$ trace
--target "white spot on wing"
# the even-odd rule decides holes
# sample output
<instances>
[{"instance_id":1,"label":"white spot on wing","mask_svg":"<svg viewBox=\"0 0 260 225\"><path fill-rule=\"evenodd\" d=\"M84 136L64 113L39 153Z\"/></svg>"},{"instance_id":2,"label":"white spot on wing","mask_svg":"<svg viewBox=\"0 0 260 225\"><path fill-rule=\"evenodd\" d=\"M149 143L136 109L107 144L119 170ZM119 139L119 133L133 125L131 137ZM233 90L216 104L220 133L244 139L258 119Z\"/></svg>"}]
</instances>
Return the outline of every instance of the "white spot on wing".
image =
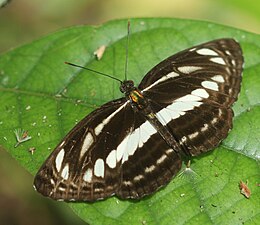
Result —
<instances>
[{"instance_id":1,"label":"white spot on wing","mask_svg":"<svg viewBox=\"0 0 260 225\"><path fill-rule=\"evenodd\" d=\"M185 114L184 112L191 110L195 108L195 106L198 106L202 104L201 102L193 101L195 102L190 101L192 102L182 102L176 101L168 107L166 107L172 110L176 110L180 111L180 112Z\"/></svg>"},{"instance_id":2,"label":"white spot on wing","mask_svg":"<svg viewBox=\"0 0 260 225\"><path fill-rule=\"evenodd\" d=\"M65 141L65 140L61 142L59 146L60 147L62 147L64 145Z\"/></svg>"},{"instance_id":3,"label":"white spot on wing","mask_svg":"<svg viewBox=\"0 0 260 225\"><path fill-rule=\"evenodd\" d=\"M116 150L116 155L118 163L122 158L124 154L127 150L126 151L127 146L128 138L129 140L129 136L128 134L118 146Z\"/></svg>"},{"instance_id":4,"label":"white spot on wing","mask_svg":"<svg viewBox=\"0 0 260 225\"><path fill-rule=\"evenodd\" d=\"M144 176L143 175L138 175L134 177L133 180L136 181L141 181L139 180L144 179Z\"/></svg>"},{"instance_id":5,"label":"white spot on wing","mask_svg":"<svg viewBox=\"0 0 260 225\"><path fill-rule=\"evenodd\" d=\"M61 173L61 177L66 180L68 179L69 175L69 167L68 162L63 169Z\"/></svg>"},{"instance_id":6,"label":"white spot on wing","mask_svg":"<svg viewBox=\"0 0 260 225\"><path fill-rule=\"evenodd\" d=\"M225 52L227 55L231 55L230 51L226 50Z\"/></svg>"},{"instance_id":7,"label":"white spot on wing","mask_svg":"<svg viewBox=\"0 0 260 225\"><path fill-rule=\"evenodd\" d=\"M201 84L202 86L208 89L215 90L213 91L218 91L219 90L218 85L216 82L210 81L203 81Z\"/></svg>"},{"instance_id":8,"label":"white spot on wing","mask_svg":"<svg viewBox=\"0 0 260 225\"><path fill-rule=\"evenodd\" d=\"M198 136L199 132L198 133L197 131L193 133L188 135L189 138L192 139Z\"/></svg>"},{"instance_id":9,"label":"white spot on wing","mask_svg":"<svg viewBox=\"0 0 260 225\"><path fill-rule=\"evenodd\" d=\"M145 168L145 173L149 173L156 169L155 165L151 165L151 166Z\"/></svg>"},{"instance_id":10,"label":"white spot on wing","mask_svg":"<svg viewBox=\"0 0 260 225\"><path fill-rule=\"evenodd\" d=\"M173 149L170 149L166 150L166 155L168 155L174 151Z\"/></svg>"},{"instance_id":11,"label":"white spot on wing","mask_svg":"<svg viewBox=\"0 0 260 225\"><path fill-rule=\"evenodd\" d=\"M204 98L208 98L209 96L208 92L204 89L201 88L197 89L196 89L190 93L193 95L198 96Z\"/></svg>"},{"instance_id":12,"label":"white spot on wing","mask_svg":"<svg viewBox=\"0 0 260 225\"><path fill-rule=\"evenodd\" d=\"M165 76L167 79L177 77L179 76L179 74L175 72L171 72Z\"/></svg>"},{"instance_id":13,"label":"white spot on wing","mask_svg":"<svg viewBox=\"0 0 260 225\"><path fill-rule=\"evenodd\" d=\"M218 116L221 117L222 115L222 109L220 108L218 109L219 113L218 111Z\"/></svg>"},{"instance_id":14,"label":"white spot on wing","mask_svg":"<svg viewBox=\"0 0 260 225\"><path fill-rule=\"evenodd\" d=\"M170 73L162 77L153 83L149 86L145 88L142 92L145 91L149 90L150 88L158 84L171 78L178 77L179 75L178 73L174 72L170 72Z\"/></svg>"},{"instance_id":15,"label":"white spot on wing","mask_svg":"<svg viewBox=\"0 0 260 225\"><path fill-rule=\"evenodd\" d=\"M58 191L59 190L63 192L66 190L64 187L58 187Z\"/></svg>"},{"instance_id":16,"label":"white spot on wing","mask_svg":"<svg viewBox=\"0 0 260 225\"><path fill-rule=\"evenodd\" d=\"M116 155L117 161L120 161L122 158L122 163L128 160L129 156L133 155L138 148L138 147L142 147L143 145L151 136L152 135L156 133L156 129L153 127L149 121L144 122L139 128L136 129L128 135L125 138L119 145L116 150L117 150Z\"/></svg>"},{"instance_id":17,"label":"white spot on wing","mask_svg":"<svg viewBox=\"0 0 260 225\"><path fill-rule=\"evenodd\" d=\"M210 61L223 65L226 65L225 61L221 58L219 57L213 57L215 58L210 58Z\"/></svg>"},{"instance_id":18,"label":"white spot on wing","mask_svg":"<svg viewBox=\"0 0 260 225\"><path fill-rule=\"evenodd\" d=\"M203 132L207 130L209 126L207 125L209 124L203 124L205 125L201 128L201 132Z\"/></svg>"},{"instance_id":19,"label":"white spot on wing","mask_svg":"<svg viewBox=\"0 0 260 225\"><path fill-rule=\"evenodd\" d=\"M184 136L180 139L180 143L183 143L187 141L187 140L186 136Z\"/></svg>"},{"instance_id":20,"label":"white spot on wing","mask_svg":"<svg viewBox=\"0 0 260 225\"><path fill-rule=\"evenodd\" d=\"M89 132L88 132L84 140L83 145L80 152L80 158L82 158L82 157L92 144L94 140L92 134Z\"/></svg>"},{"instance_id":21,"label":"white spot on wing","mask_svg":"<svg viewBox=\"0 0 260 225\"><path fill-rule=\"evenodd\" d=\"M183 73L186 74L188 74L196 71L202 69L202 67L196 66L181 66L183 67L178 67L178 70Z\"/></svg>"},{"instance_id":22,"label":"white spot on wing","mask_svg":"<svg viewBox=\"0 0 260 225\"><path fill-rule=\"evenodd\" d=\"M162 110L158 112L157 113L155 116L160 122L161 123L164 125L166 125L168 120L172 119L171 118L171 112L167 112L166 107L165 110Z\"/></svg>"},{"instance_id":23,"label":"white spot on wing","mask_svg":"<svg viewBox=\"0 0 260 225\"><path fill-rule=\"evenodd\" d=\"M61 167L64 157L65 152L64 149L61 149L59 153L57 155L55 161L56 168L58 172L60 171Z\"/></svg>"},{"instance_id":24,"label":"white spot on wing","mask_svg":"<svg viewBox=\"0 0 260 225\"><path fill-rule=\"evenodd\" d=\"M213 124L215 124L218 120L218 118L216 117L210 122Z\"/></svg>"},{"instance_id":25,"label":"white spot on wing","mask_svg":"<svg viewBox=\"0 0 260 225\"><path fill-rule=\"evenodd\" d=\"M95 176L104 178L105 167L104 166L104 161L100 158L96 160L94 167L94 172Z\"/></svg>"},{"instance_id":26,"label":"white spot on wing","mask_svg":"<svg viewBox=\"0 0 260 225\"><path fill-rule=\"evenodd\" d=\"M150 137L153 133L154 131L148 128L150 127L148 125L147 127L145 123L141 125L139 129L140 129L140 139L138 147L141 148L143 145ZM153 130L153 127L152 128Z\"/></svg>"},{"instance_id":27,"label":"white spot on wing","mask_svg":"<svg viewBox=\"0 0 260 225\"><path fill-rule=\"evenodd\" d=\"M200 49L196 51L198 54L208 56L206 55L211 56L218 56L218 53L210 49L206 48L201 48L203 49Z\"/></svg>"},{"instance_id":28,"label":"white spot on wing","mask_svg":"<svg viewBox=\"0 0 260 225\"><path fill-rule=\"evenodd\" d=\"M202 100L202 98L200 97L188 94L189 95L186 95L180 98L175 100L175 101L188 102L197 102Z\"/></svg>"},{"instance_id":29,"label":"white spot on wing","mask_svg":"<svg viewBox=\"0 0 260 225\"><path fill-rule=\"evenodd\" d=\"M164 126L168 123L173 119L175 119L181 116L180 112L177 110L172 110L166 107L166 108L163 109L158 112L157 113L156 115L158 119Z\"/></svg>"},{"instance_id":30,"label":"white spot on wing","mask_svg":"<svg viewBox=\"0 0 260 225\"><path fill-rule=\"evenodd\" d=\"M184 115L186 112L187 111L194 109L194 108L199 106L203 103L199 101L202 100L201 97L197 96L189 95L190 94L187 95L177 99L171 104L167 106L168 107L162 109L158 112L156 114L157 117L162 124L165 125L170 122L170 121L179 117L182 115Z\"/></svg>"},{"instance_id":31,"label":"white spot on wing","mask_svg":"<svg viewBox=\"0 0 260 225\"><path fill-rule=\"evenodd\" d=\"M136 129L124 138L122 142L119 145L116 150L116 157L117 161L120 161L122 158L122 163L128 160L129 156L133 155L138 148L138 147L142 147L145 142L150 138L150 136L157 132L155 128L151 125L149 121L144 122L139 128Z\"/></svg>"},{"instance_id":32,"label":"white spot on wing","mask_svg":"<svg viewBox=\"0 0 260 225\"><path fill-rule=\"evenodd\" d=\"M131 133L128 140L127 149L127 154L124 155L133 155L138 146L139 142L139 128L135 129L137 130L133 130L135 131Z\"/></svg>"},{"instance_id":33,"label":"white spot on wing","mask_svg":"<svg viewBox=\"0 0 260 225\"><path fill-rule=\"evenodd\" d=\"M106 164L112 169L116 167L117 160L116 151L117 150L112 150L109 154L106 159Z\"/></svg>"},{"instance_id":34,"label":"white spot on wing","mask_svg":"<svg viewBox=\"0 0 260 225\"><path fill-rule=\"evenodd\" d=\"M151 122L147 121L141 125L141 129L144 129L151 137L151 135L156 133L158 131L149 123Z\"/></svg>"},{"instance_id":35,"label":"white spot on wing","mask_svg":"<svg viewBox=\"0 0 260 225\"><path fill-rule=\"evenodd\" d=\"M124 181L123 180L123 184L126 186L132 186L132 182L128 180Z\"/></svg>"},{"instance_id":36,"label":"white spot on wing","mask_svg":"<svg viewBox=\"0 0 260 225\"><path fill-rule=\"evenodd\" d=\"M102 130L104 127L103 121L102 123L98 124L95 128L94 130L95 134L95 135L99 135Z\"/></svg>"},{"instance_id":37,"label":"white spot on wing","mask_svg":"<svg viewBox=\"0 0 260 225\"><path fill-rule=\"evenodd\" d=\"M94 130L96 136L98 136L103 129L106 124L109 123L110 120L120 111L128 104L128 101L126 102L115 111L101 122Z\"/></svg>"},{"instance_id":38,"label":"white spot on wing","mask_svg":"<svg viewBox=\"0 0 260 225\"><path fill-rule=\"evenodd\" d=\"M92 170L93 169L88 168L84 174L83 179L84 181L88 182L88 183L92 181L92 175L93 177Z\"/></svg>"},{"instance_id":39,"label":"white spot on wing","mask_svg":"<svg viewBox=\"0 0 260 225\"><path fill-rule=\"evenodd\" d=\"M223 77L224 76L218 75L216 75L210 78L215 81L220 83L224 83L225 81Z\"/></svg>"},{"instance_id":40,"label":"white spot on wing","mask_svg":"<svg viewBox=\"0 0 260 225\"><path fill-rule=\"evenodd\" d=\"M158 163L156 164L161 164L167 157L164 153L156 162Z\"/></svg>"}]
</instances>

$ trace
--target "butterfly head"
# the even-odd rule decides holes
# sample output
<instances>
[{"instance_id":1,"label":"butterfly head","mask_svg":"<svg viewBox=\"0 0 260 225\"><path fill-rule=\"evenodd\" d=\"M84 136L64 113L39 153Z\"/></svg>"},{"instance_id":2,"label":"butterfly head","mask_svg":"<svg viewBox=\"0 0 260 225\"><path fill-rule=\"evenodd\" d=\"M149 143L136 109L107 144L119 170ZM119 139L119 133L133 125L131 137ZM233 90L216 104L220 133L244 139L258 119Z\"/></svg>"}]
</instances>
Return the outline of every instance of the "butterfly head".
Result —
<instances>
[{"instance_id":1,"label":"butterfly head","mask_svg":"<svg viewBox=\"0 0 260 225\"><path fill-rule=\"evenodd\" d=\"M126 80L122 82L120 86L120 91L125 94L127 95L132 91L136 89L134 85L134 82L131 80Z\"/></svg>"}]
</instances>

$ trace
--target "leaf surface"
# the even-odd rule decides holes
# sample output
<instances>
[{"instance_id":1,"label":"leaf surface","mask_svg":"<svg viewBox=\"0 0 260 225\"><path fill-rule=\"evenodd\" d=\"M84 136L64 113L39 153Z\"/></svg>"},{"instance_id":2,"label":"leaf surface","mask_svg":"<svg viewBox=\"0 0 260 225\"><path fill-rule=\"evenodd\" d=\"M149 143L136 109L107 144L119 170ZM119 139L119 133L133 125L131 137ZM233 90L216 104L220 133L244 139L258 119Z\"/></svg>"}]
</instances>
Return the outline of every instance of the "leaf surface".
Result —
<instances>
[{"instance_id":1,"label":"leaf surface","mask_svg":"<svg viewBox=\"0 0 260 225\"><path fill-rule=\"evenodd\" d=\"M140 201L122 201L114 197L95 203L68 203L73 210L84 220L91 224L240 224L244 222L248 224L253 224L260 220L260 189L257 185L260 181L260 56L260 39L259 35L216 24L189 20L165 19L131 19L131 32L129 50L129 56L128 79L133 79L137 85L146 73L155 65L165 58L183 49L214 39L228 37L234 38L240 42L244 53L245 65L241 92L238 100L234 106L234 128L220 146L213 151L193 159L191 166L192 170L196 172L195 176L186 174L176 177L166 187L152 195ZM64 61L72 62L95 70L113 75L124 80L126 31L126 20L116 20L97 27L85 26L72 27L49 35L33 42L10 51L0 56L0 145L7 151L26 169L35 175L43 162L69 130L81 119L99 106L108 101L120 97L119 84L113 80L102 77L93 73L64 65ZM14 132L18 127L28 131L32 139L14 148L16 142ZM240 192L238 185L240 180L247 181L252 194L250 199L246 199ZM102 58L99 62L93 54L102 44L107 46ZM28 151L29 147L35 147L36 151L33 156Z\"/></svg>"}]
</instances>

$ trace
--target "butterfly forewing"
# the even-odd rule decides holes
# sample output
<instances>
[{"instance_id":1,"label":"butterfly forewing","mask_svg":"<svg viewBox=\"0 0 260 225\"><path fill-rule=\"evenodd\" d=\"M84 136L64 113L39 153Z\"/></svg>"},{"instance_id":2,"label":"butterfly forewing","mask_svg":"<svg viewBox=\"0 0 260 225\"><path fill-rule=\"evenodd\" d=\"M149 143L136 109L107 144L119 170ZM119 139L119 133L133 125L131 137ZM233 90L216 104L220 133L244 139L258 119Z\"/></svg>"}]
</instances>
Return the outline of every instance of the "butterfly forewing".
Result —
<instances>
[{"instance_id":1,"label":"butterfly forewing","mask_svg":"<svg viewBox=\"0 0 260 225\"><path fill-rule=\"evenodd\" d=\"M46 161L35 177L34 185L39 192L54 199L73 200L87 200L92 201L96 199L103 198L112 195L118 186L120 169L117 165L108 167L105 161L112 149L115 149L120 142L129 131L134 124L133 112L126 103L126 99L119 99L108 103L96 110L86 117L71 130ZM113 132L113 129L108 129L107 124L117 129ZM117 127L118 121L122 121L122 126ZM126 113L129 118L127 120Z\"/></svg>"},{"instance_id":2,"label":"butterfly forewing","mask_svg":"<svg viewBox=\"0 0 260 225\"><path fill-rule=\"evenodd\" d=\"M210 150L218 145L227 135L232 126L233 111L230 107L237 98L240 88L243 59L240 45L232 39L220 39L193 47L178 53L164 60L148 72L137 88L128 89L125 93L126 97L107 103L87 116L78 124L72 130L55 149L37 173L34 184L37 190L44 195L56 199L82 201L93 201L105 198L114 194L123 199L130 198L138 199L155 191L169 182L170 180L181 168L182 156L193 156Z\"/></svg>"}]
</instances>

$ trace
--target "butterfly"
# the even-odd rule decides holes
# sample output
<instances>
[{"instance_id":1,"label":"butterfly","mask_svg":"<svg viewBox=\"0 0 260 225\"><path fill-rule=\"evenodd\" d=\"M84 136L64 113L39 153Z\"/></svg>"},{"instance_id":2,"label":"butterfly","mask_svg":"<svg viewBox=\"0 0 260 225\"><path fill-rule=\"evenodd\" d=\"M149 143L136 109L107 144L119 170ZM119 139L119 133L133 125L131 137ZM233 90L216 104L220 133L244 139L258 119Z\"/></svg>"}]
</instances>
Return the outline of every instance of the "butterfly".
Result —
<instances>
[{"instance_id":1,"label":"butterfly","mask_svg":"<svg viewBox=\"0 0 260 225\"><path fill-rule=\"evenodd\" d=\"M85 117L66 135L43 164L35 176L34 183L35 189L43 195L56 200L73 201L96 201L115 195L122 199L139 199L156 191L167 184L180 171L183 159L187 157L197 156L215 148L225 138L232 127L233 112L231 106L237 99L241 85L243 65L243 55L239 43L232 39L227 38L215 40L192 47L168 57L150 70L144 77L137 87L132 80L121 81L120 90L124 95L124 97L108 102Z\"/></svg>"}]
</instances>

